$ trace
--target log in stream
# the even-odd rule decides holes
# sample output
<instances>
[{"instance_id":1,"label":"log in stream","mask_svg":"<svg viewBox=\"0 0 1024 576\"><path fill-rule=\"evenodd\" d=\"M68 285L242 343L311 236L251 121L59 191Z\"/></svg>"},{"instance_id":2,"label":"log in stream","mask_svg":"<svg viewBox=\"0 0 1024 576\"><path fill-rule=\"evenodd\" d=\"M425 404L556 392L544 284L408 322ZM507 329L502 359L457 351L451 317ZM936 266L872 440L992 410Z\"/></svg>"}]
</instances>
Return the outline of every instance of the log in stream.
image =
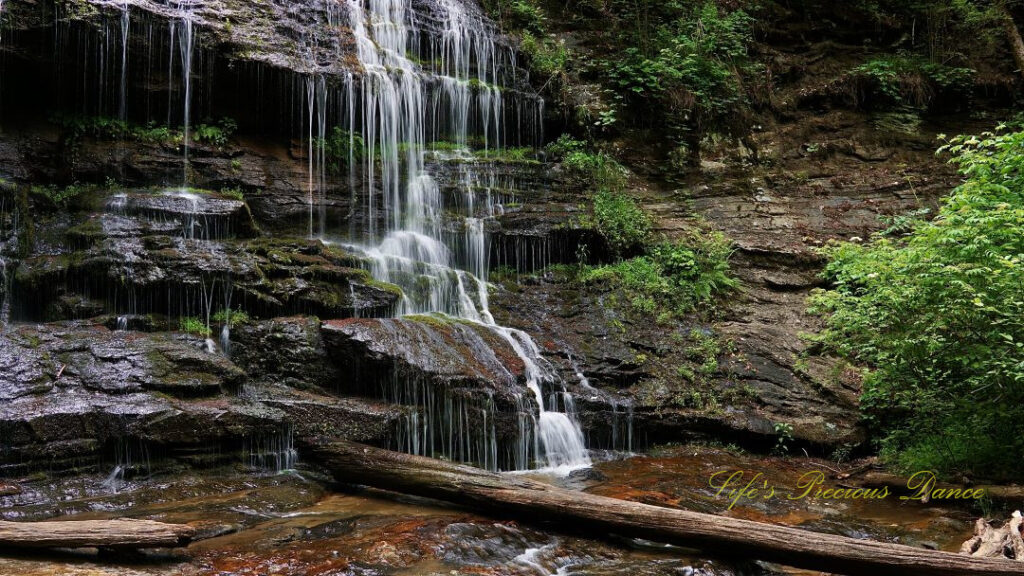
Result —
<instances>
[{"instance_id":1,"label":"log in stream","mask_svg":"<svg viewBox=\"0 0 1024 576\"><path fill-rule=\"evenodd\" d=\"M68 548L89 547L112 548L156 548L185 546L191 541L195 531L191 526L135 519L23 522L0 521L0 547L17 548Z\"/></svg>"},{"instance_id":2,"label":"log in stream","mask_svg":"<svg viewBox=\"0 0 1024 576\"><path fill-rule=\"evenodd\" d=\"M477 468L383 450L346 441L303 438L301 451L306 459L323 465L340 481L446 501L497 517L511 517L555 523L568 532L602 533L641 538L683 546L733 558L761 559L795 567L856 576L915 576L1024 575L1024 564L1008 560L975 558L964 555L806 531L801 529L688 511L659 507L567 490L522 477L488 472Z\"/></svg>"}]
</instances>

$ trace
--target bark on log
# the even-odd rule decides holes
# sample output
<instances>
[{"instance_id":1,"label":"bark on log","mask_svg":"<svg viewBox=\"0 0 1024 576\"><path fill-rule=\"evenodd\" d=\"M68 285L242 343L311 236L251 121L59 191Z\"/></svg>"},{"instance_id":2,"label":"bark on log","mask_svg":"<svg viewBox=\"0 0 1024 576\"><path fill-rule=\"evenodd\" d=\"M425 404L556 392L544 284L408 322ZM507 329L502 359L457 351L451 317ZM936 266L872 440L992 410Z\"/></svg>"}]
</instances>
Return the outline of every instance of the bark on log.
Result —
<instances>
[{"instance_id":1,"label":"bark on log","mask_svg":"<svg viewBox=\"0 0 1024 576\"><path fill-rule=\"evenodd\" d=\"M67 548L90 547L115 548L156 548L185 546L190 542L195 532L192 526L133 519L55 521L43 522L20 522L0 521L0 547L37 548Z\"/></svg>"},{"instance_id":2,"label":"bark on log","mask_svg":"<svg viewBox=\"0 0 1024 576\"><path fill-rule=\"evenodd\" d=\"M969 556L811 532L800 529L700 513L658 507L566 490L522 477L492 473L472 467L398 453L345 441L302 439L303 457L326 467L340 481L442 500L501 517L513 516L532 521L555 522L570 531L638 537L697 549L730 557L767 560L786 565L853 576L997 576L1024 575L1024 565L1006 560L973 558Z\"/></svg>"}]
</instances>

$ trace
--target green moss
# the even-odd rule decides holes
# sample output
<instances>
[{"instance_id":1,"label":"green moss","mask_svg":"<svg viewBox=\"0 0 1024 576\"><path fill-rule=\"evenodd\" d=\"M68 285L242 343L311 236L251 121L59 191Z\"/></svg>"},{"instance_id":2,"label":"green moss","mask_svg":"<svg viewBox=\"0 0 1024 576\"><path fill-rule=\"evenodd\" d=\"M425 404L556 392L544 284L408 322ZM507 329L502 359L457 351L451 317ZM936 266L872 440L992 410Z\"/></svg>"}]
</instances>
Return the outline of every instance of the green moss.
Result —
<instances>
[{"instance_id":1,"label":"green moss","mask_svg":"<svg viewBox=\"0 0 1024 576\"><path fill-rule=\"evenodd\" d=\"M367 272L367 279L363 283L368 287L387 292L391 294L397 298L401 298L404 294L402 290L399 286L374 279Z\"/></svg>"}]
</instances>

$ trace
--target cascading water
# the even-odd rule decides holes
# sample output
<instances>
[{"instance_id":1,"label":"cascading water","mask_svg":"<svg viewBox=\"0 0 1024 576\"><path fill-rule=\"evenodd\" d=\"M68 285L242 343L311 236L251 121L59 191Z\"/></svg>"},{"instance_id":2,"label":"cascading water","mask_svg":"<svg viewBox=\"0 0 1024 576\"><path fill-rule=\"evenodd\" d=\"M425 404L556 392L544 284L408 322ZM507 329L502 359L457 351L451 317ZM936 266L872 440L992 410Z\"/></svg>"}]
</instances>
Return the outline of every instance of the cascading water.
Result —
<instances>
[{"instance_id":1,"label":"cascading water","mask_svg":"<svg viewBox=\"0 0 1024 576\"><path fill-rule=\"evenodd\" d=\"M506 102L500 87L516 63L513 49L499 45L495 34L480 15L469 13L455 0L439 1L440 14L424 18L413 11L410 0L368 0L366 7L358 0L348 0L350 27L356 41L356 55L362 67L361 90L354 90L352 78L346 83L349 129L361 131L365 145L363 189L365 217L364 243L358 246L372 262L371 271L377 279L400 285L405 293L399 314L438 313L483 325L505 339L525 365L525 380L539 411L534 418L532 405L523 398L514 466L528 469L532 456L547 467L562 471L590 465L583 435L572 409L572 399L527 333L497 325L488 309L486 221L501 213L500 198L485 187L484 197L478 200L479 188L470 168L461 174L466 198L456 210L446 209L441 189L425 162L428 143L447 138L460 155L476 159L469 147L474 138L485 154L503 144L503 115ZM479 462L489 467L497 465L482 437ZM314 88L311 83L307 90L311 142L313 135ZM419 436L404 439L404 448L416 451L425 444ZM312 146L310 150L310 201L315 178ZM542 99L532 98L536 120L541 117ZM410 434L423 434L418 422L411 423ZM559 389L546 403L544 389ZM565 412L558 412L560 395Z\"/></svg>"}]
</instances>

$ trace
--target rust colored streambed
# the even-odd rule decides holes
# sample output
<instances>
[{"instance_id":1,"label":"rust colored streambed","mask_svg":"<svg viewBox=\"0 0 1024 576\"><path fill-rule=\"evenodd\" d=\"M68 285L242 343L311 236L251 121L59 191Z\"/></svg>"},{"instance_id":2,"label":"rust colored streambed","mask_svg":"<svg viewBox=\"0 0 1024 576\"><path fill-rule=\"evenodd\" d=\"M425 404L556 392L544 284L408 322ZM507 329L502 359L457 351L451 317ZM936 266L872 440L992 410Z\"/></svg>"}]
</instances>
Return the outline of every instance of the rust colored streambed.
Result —
<instances>
[{"instance_id":1,"label":"rust colored streambed","mask_svg":"<svg viewBox=\"0 0 1024 576\"><path fill-rule=\"evenodd\" d=\"M740 565L697 558L684 551L644 542L609 543L567 536L516 523L486 518L431 502L370 491L333 492L311 472L253 476L234 470L126 482L115 494L99 477L22 483L22 494L3 497L0 515L6 519L140 517L195 525L203 538L181 552L146 553L132 558L98 558L94 552L55 552L0 557L0 574L108 576L157 575L496 575L703 575L812 574L756 564ZM717 513L859 537L953 549L970 534L971 513L961 509L904 503L894 499L865 502L789 501L781 498L740 503L731 510L708 484L708 476L718 470L758 470L781 486L794 484L804 472L827 463L795 458L760 458L704 447L677 447L621 460L602 462L586 473L552 481L598 494L660 505Z\"/></svg>"}]
</instances>

